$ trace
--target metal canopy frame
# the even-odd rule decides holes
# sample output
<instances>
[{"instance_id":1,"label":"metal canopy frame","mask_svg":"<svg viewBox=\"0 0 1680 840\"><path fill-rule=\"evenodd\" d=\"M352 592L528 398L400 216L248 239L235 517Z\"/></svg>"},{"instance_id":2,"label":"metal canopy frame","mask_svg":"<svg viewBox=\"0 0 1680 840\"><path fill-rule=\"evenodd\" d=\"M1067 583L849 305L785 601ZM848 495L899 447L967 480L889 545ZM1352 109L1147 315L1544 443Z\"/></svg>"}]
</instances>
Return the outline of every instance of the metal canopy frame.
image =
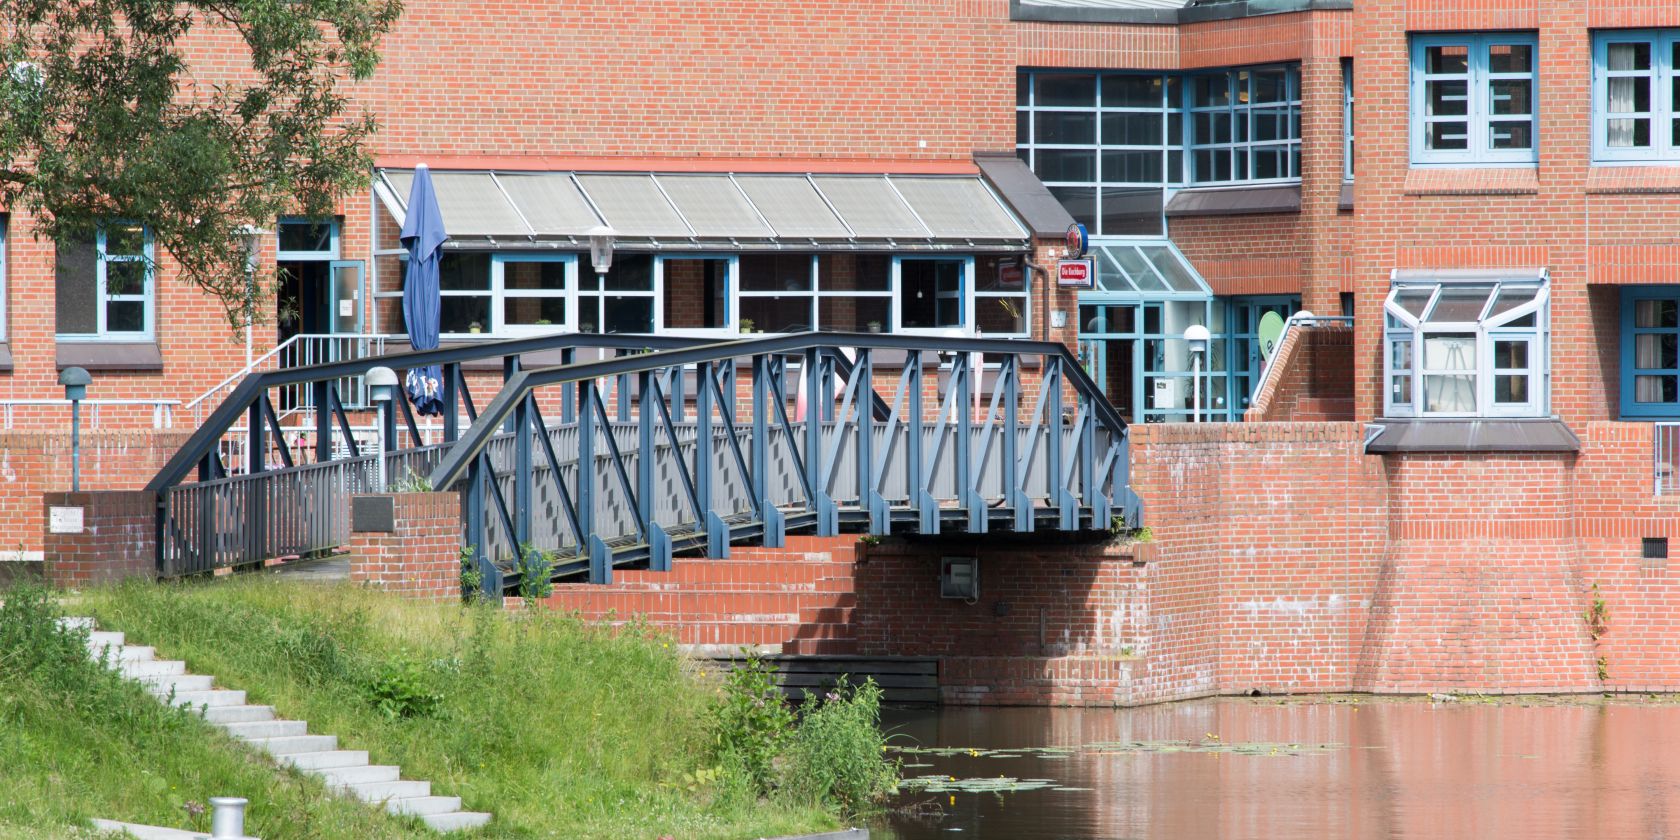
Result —
<instances>
[{"instance_id":1,"label":"metal canopy frame","mask_svg":"<svg viewBox=\"0 0 1680 840\"><path fill-rule=\"evenodd\" d=\"M465 218L449 221L453 247L487 248L583 247L589 228L604 224L620 231L618 247L642 250L711 250L739 252L757 250L1023 250L1030 242L1029 231L980 175L755 173L438 170L432 174L444 204L458 207ZM404 218L412 170L380 169L375 172L373 192L400 225ZM520 178L517 190L507 187Z\"/></svg>"},{"instance_id":2,"label":"metal canopy frame","mask_svg":"<svg viewBox=\"0 0 1680 840\"><path fill-rule=\"evenodd\" d=\"M1214 296L1211 287L1171 240L1164 238L1110 241L1094 244L1090 250L1096 273L1094 288L1080 292L1081 301L1115 303L1176 300L1211 301Z\"/></svg>"}]
</instances>

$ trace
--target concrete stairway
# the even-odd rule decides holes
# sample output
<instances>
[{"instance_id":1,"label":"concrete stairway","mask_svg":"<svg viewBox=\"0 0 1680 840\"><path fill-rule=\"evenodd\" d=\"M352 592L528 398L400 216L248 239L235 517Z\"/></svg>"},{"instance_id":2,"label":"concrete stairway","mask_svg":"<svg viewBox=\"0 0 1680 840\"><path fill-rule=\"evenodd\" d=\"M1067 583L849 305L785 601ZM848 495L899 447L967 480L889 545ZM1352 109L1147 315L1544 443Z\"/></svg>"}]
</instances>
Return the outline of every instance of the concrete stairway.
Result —
<instances>
[{"instance_id":1,"label":"concrete stairway","mask_svg":"<svg viewBox=\"0 0 1680 840\"><path fill-rule=\"evenodd\" d=\"M323 778L330 789L382 807L394 814L416 816L436 831L447 832L479 827L491 821L490 813L462 811L460 797L432 795L430 782L402 779L399 766L370 764L367 751L338 749L337 736L308 733L307 722L280 719L272 706L246 704L246 691L215 688L213 676L188 674L183 661L156 659L154 648L126 644L124 633L97 631L91 618L68 618L65 623L88 628L90 654L131 679L141 682L158 699L192 710L230 734L262 750L281 763Z\"/></svg>"}]
</instances>

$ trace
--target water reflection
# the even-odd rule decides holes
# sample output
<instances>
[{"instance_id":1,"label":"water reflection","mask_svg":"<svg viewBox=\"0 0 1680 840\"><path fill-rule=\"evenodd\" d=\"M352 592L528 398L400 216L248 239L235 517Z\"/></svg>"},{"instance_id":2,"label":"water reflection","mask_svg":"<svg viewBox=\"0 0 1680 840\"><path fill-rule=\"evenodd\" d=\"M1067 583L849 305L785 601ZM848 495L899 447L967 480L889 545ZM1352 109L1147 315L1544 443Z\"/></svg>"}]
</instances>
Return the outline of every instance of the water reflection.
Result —
<instances>
[{"instance_id":1,"label":"water reflection","mask_svg":"<svg viewBox=\"0 0 1680 840\"><path fill-rule=\"evenodd\" d=\"M955 708L889 711L885 717L899 744L971 748L982 754L905 755L907 777L937 773L962 778L1051 779L1057 787L1002 793L951 792L906 794L900 805L920 805L919 813L893 813L875 827L876 836L912 840L931 838L1540 838L1553 837L1680 838L1680 808L1668 804L1680 791L1680 705L1539 700L1522 703L1437 703L1413 699L1328 698L1304 701L1222 699L1123 710ZM1065 754L987 755L985 749L1075 747ZM1226 745L1218 751L1153 751L1171 741ZM1270 745L1335 745L1330 750L1274 753ZM1100 746L1144 741L1143 751Z\"/></svg>"}]
</instances>

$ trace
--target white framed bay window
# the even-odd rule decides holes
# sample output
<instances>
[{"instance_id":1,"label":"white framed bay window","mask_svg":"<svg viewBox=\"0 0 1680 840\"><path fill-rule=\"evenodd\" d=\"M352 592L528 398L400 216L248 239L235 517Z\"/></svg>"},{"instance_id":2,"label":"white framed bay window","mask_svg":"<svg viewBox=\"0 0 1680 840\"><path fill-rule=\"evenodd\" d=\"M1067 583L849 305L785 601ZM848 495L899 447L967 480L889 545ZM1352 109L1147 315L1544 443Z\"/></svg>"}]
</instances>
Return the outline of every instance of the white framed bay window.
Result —
<instances>
[{"instance_id":1,"label":"white framed bay window","mask_svg":"<svg viewBox=\"0 0 1680 840\"><path fill-rule=\"evenodd\" d=\"M1467 271L1463 272L1396 271L1391 290L1384 303L1384 414L1388 417L1450 418L1545 416L1549 410L1549 333L1548 282L1544 272Z\"/></svg>"}]
</instances>

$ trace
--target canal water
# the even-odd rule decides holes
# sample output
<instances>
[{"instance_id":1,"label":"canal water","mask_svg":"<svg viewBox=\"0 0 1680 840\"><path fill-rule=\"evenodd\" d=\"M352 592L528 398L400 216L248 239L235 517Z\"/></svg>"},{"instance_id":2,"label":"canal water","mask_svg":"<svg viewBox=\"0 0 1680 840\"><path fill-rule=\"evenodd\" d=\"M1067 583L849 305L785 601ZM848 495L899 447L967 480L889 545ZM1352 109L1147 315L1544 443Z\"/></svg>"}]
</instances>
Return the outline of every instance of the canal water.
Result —
<instances>
[{"instance_id":1,"label":"canal water","mask_svg":"<svg viewBox=\"0 0 1680 840\"><path fill-rule=\"evenodd\" d=\"M910 784L873 828L873 837L912 840L979 838L1470 838L1680 838L1680 703L1669 700L1530 698L1499 701L1327 697L1311 699L1216 699L1121 710L956 707L888 710L882 716Z\"/></svg>"}]
</instances>

